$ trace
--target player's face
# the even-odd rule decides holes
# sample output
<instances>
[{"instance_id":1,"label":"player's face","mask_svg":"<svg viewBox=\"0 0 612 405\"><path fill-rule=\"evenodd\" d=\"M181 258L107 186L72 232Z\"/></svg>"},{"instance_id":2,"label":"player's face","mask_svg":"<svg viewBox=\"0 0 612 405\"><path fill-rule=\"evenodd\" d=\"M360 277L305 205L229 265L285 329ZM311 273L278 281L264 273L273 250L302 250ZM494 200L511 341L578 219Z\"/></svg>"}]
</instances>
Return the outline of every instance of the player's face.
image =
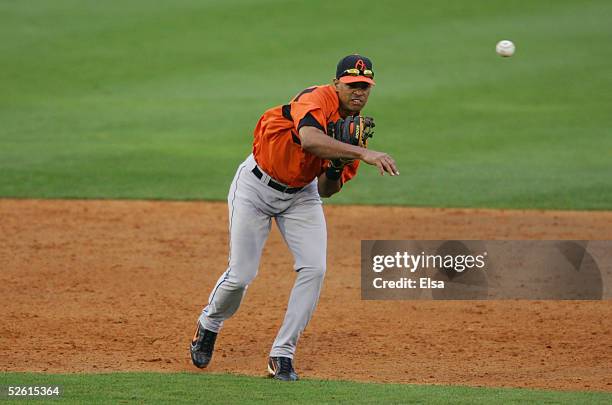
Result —
<instances>
[{"instance_id":1,"label":"player's face","mask_svg":"<svg viewBox=\"0 0 612 405\"><path fill-rule=\"evenodd\" d=\"M340 103L341 110L350 115L360 112L366 104L371 90L371 84L363 82L348 83L343 83L336 79L334 82Z\"/></svg>"}]
</instances>

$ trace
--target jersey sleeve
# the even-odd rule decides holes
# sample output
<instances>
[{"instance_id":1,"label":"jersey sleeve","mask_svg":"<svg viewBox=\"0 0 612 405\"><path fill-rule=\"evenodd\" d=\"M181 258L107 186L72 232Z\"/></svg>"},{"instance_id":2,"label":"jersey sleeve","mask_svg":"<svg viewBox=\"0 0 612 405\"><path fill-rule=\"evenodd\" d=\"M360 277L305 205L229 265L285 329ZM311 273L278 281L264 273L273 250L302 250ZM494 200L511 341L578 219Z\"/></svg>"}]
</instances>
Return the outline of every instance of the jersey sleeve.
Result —
<instances>
[{"instance_id":1,"label":"jersey sleeve","mask_svg":"<svg viewBox=\"0 0 612 405\"><path fill-rule=\"evenodd\" d=\"M313 115L312 112L308 112L299 122L297 128L298 133L301 127L306 126L312 126L317 128L324 132L326 132L326 130L320 123Z\"/></svg>"},{"instance_id":2,"label":"jersey sleeve","mask_svg":"<svg viewBox=\"0 0 612 405\"><path fill-rule=\"evenodd\" d=\"M328 117L330 117L335 110L333 103L328 94L320 87L315 86L304 90L294 98L290 104L290 114L296 131L305 126L313 126L325 132L326 130Z\"/></svg>"},{"instance_id":3,"label":"jersey sleeve","mask_svg":"<svg viewBox=\"0 0 612 405\"><path fill-rule=\"evenodd\" d=\"M351 163L346 165L342 173L342 182L343 184L350 180L355 176L356 176L357 172L360 162L359 160L356 160Z\"/></svg>"}]
</instances>

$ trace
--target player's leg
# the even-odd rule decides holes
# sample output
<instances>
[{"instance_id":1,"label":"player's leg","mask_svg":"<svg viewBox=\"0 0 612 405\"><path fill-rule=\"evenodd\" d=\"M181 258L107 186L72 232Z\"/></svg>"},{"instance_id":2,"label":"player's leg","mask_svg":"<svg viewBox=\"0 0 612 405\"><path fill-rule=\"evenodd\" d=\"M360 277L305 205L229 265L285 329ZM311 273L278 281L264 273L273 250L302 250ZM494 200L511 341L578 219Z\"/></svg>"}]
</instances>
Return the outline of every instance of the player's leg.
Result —
<instances>
[{"instance_id":1,"label":"player's leg","mask_svg":"<svg viewBox=\"0 0 612 405\"><path fill-rule=\"evenodd\" d=\"M281 215L276 218L280 231L293 254L295 262L294 269L297 273L295 283L290 296L287 311L282 325L270 351L270 357L284 357L292 359L300 335L306 326L316 308L323 282L326 266L327 233L325 219L320 199L316 190L316 184L311 184L303 193L303 197L296 200L295 204Z\"/></svg>"},{"instance_id":2,"label":"player's leg","mask_svg":"<svg viewBox=\"0 0 612 405\"><path fill-rule=\"evenodd\" d=\"M198 321L196 332L192 340L190 348L192 362L196 367L203 368L207 366L211 360L217 335L224 321L233 315L240 305L248 285L256 276L262 250L269 233L271 225L271 218L255 206L260 201L257 187L261 184L253 181L254 177L250 171L249 159L239 167L228 196L230 231L230 245L229 264L227 269L219 279L210 295L208 304L204 309Z\"/></svg>"},{"instance_id":3,"label":"player's leg","mask_svg":"<svg viewBox=\"0 0 612 405\"><path fill-rule=\"evenodd\" d=\"M245 164L238 172L233 183L228 196L229 216L230 250L228 262L228 267L218 280L210 295L208 304L204 309L200 317L200 322L203 327L214 332L218 332L224 321L235 313L241 302L248 285L256 276L263 247L269 234L271 226L271 218L256 207L258 196L254 188L253 176Z\"/></svg>"}]
</instances>

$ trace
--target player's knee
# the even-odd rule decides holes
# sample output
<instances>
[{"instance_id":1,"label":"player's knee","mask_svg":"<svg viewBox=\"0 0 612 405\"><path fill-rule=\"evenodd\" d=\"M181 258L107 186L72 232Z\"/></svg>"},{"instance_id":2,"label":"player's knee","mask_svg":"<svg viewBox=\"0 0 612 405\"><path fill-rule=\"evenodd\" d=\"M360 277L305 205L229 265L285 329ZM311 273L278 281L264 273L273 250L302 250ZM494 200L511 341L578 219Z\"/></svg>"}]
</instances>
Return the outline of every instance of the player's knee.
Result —
<instances>
[{"instance_id":1,"label":"player's knee","mask_svg":"<svg viewBox=\"0 0 612 405\"><path fill-rule=\"evenodd\" d=\"M299 268L297 271L302 272L308 273L312 278L322 278L325 276L326 270L326 264L324 263L319 263L317 264L313 264Z\"/></svg>"},{"instance_id":2,"label":"player's knee","mask_svg":"<svg viewBox=\"0 0 612 405\"><path fill-rule=\"evenodd\" d=\"M256 271L248 272L242 272L234 271L230 279L233 286L238 289L242 289L247 287L254 279L256 275Z\"/></svg>"}]
</instances>

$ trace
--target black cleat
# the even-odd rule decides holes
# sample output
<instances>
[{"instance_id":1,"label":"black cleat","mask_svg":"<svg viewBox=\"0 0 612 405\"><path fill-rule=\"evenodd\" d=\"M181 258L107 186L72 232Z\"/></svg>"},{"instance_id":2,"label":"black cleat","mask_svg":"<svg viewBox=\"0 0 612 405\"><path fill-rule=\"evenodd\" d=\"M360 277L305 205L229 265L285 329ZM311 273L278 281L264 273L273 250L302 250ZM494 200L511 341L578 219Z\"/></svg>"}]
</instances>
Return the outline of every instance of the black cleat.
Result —
<instances>
[{"instance_id":1,"label":"black cleat","mask_svg":"<svg viewBox=\"0 0 612 405\"><path fill-rule=\"evenodd\" d=\"M197 368L205 368L211 360L217 335L217 333L204 329L199 322L193 339L190 346L190 350L192 362Z\"/></svg>"},{"instance_id":2,"label":"black cleat","mask_svg":"<svg viewBox=\"0 0 612 405\"><path fill-rule=\"evenodd\" d=\"M278 380L285 381L295 381L299 380L299 378L293 367L292 363L292 359L287 357L270 357L268 364L268 370L270 377Z\"/></svg>"}]
</instances>

